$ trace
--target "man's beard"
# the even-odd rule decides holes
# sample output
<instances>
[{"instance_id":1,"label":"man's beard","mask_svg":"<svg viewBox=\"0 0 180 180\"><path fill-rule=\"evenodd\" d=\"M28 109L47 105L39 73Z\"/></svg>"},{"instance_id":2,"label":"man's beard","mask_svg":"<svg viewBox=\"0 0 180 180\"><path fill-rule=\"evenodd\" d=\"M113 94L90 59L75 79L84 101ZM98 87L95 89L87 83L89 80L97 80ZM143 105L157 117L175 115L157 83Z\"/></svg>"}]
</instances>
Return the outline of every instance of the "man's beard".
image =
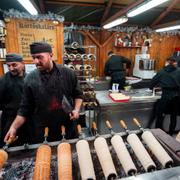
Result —
<instances>
[{"instance_id":1,"label":"man's beard","mask_svg":"<svg viewBox=\"0 0 180 180\"><path fill-rule=\"evenodd\" d=\"M11 75L14 76L19 76L20 73L17 71L10 71Z\"/></svg>"}]
</instances>

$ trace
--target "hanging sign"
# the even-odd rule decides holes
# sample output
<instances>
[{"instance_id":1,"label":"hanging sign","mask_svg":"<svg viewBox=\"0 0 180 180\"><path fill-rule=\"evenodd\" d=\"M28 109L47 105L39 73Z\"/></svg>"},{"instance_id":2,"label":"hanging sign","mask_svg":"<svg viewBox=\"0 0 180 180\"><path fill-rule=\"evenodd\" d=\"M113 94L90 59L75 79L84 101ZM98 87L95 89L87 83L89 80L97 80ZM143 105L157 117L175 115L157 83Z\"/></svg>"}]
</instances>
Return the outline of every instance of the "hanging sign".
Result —
<instances>
[{"instance_id":1,"label":"hanging sign","mask_svg":"<svg viewBox=\"0 0 180 180\"><path fill-rule=\"evenodd\" d=\"M56 25L51 22L47 21L37 21L21 20L17 20L16 24L17 28L18 40L19 49L19 53L23 55L25 61L27 58L28 60L31 59L30 50L29 46L32 42L43 41L47 42L48 43L52 46L53 54L53 59L56 60L57 60L57 51L56 30Z\"/></svg>"}]
</instances>

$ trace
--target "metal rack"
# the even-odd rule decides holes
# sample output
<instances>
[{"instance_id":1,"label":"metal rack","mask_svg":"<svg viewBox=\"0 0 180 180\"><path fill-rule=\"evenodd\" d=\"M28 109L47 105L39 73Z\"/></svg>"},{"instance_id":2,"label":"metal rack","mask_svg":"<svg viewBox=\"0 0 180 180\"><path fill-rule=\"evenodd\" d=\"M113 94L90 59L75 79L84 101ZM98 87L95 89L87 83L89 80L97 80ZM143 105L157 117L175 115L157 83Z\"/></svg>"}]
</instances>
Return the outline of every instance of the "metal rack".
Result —
<instances>
[{"instance_id":1,"label":"metal rack","mask_svg":"<svg viewBox=\"0 0 180 180\"><path fill-rule=\"evenodd\" d=\"M79 43L74 42L70 45L65 45L64 47L63 60L63 64L73 69L75 72L77 76L84 94L84 101L82 106L80 115L84 116L86 126L89 132L90 132L90 125L92 121L92 120L96 119L97 115L97 110L96 110L98 106L95 95L94 94L94 89L91 85L90 82L95 82L96 78L97 65L96 64L96 46L92 45L79 46ZM74 43L75 43L76 47L73 47ZM92 55L93 58L88 58ZM86 69L86 67L88 67L91 69ZM93 93L93 97L92 99L92 95Z\"/></svg>"},{"instance_id":2,"label":"metal rack","mask_svg":"<svg viewBox=\"0 0 180 180\"><path fill-rule=\"evenodd\" d=\"M63 54L72 55L72 53L75 57L78 53L78 55L87 55L87 56L92 54L93 56L94 54L94 59L91 60L87 58L86 60L81 58L79 59L81 60L77 60L76 57L72 60L64 60L64 57L63 60L63 64L67 66L69 65L73 65L70 67L74 67L74 69L79 80L81 82L91 81L91 79L92 77L94 82L96 78L97 65L96 64L96 46L91 45L87 46L79 46L77 49L71 47L73 46L69 45L65 45L64 48L64 52L68 49L72 50L71 51L71 53L65 53ZM89 65L93 68L91 69L85 69L83 68L87 65ZM78 69L77 70L76 65L82 65L80 66L84 69ZM85 51L85 53L79 53L78 50L80 49Z\"/></svg>"},{"instance_id":3,"label":"metal rack","mask_svg":"<svg viewBox=\"0 0 180 180\"><path fill-rule=\"evenodd\" d=\"M116 154L110 142L112 135L110 134L101 135L101 137L105 138L107 142L109 150L113 159L114 164L118 174L117 179L135 180L142 179L152 180L157 179L157 180L168 179L176 180L180 175L180 163L179 156L177 156L177 151L179 151L180 146L173 138L169 136L164 132L159 129L150 130L168 153L174 161L173 166L168 168L162 167L157 159L145 144L146 143L142 142L145 147L157 166L156 170L152 172L145 172L145 171L134 154L129 145L126 141L127 137L127 132L121 132L115 133L122 137L133 160L137 168L137 174L133 176L126 175ZM8 177L12 179L16 177L16 178L24 176L24 179L32 179L33 175L33 171L35 159L36 149L42 144L35 144L31 145L21 146L7 148L9 154L9 158L5 166L1 171L4 179ZM95 168L96 179L104 179L104 175L95 150L94 147L94 142L97 137L93 136L91 137L84 137L88 142L93 160L93 164ZM79 180L81 179L80 174L80 169L78 163L77 153L76 148L76 143L81 139L73 139L69 140L65 140L65 142L70 143L72 151L73 174L73 178ZM51 171L51 179L57 179L57 146L64 141L57 141L55 142L49 142L48 145L52 148ZM136 130L134 131L130 131L130 133L135 133L139 137L141 137L142 131L140 130ZM168 148L169 143L172 149ZM167 138L168 144L163 140L166 140Z\"/></svg>"}]
</instances>

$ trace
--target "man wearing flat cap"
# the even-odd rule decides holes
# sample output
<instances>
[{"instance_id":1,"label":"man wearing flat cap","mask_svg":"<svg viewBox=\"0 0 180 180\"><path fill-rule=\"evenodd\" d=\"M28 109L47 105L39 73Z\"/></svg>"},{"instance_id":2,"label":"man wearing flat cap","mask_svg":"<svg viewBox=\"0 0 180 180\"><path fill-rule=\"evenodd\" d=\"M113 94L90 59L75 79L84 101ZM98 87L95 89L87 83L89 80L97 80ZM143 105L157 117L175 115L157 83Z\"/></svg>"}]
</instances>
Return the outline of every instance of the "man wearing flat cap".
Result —
<instances>
[{"instance_id":1,"label":"man wearing flat cap","mask_svg":"<svg viewBox=\"0 0 180 180\"><path fill-rule=\"evenodd\" d=\"M61 65L57 65L52 59L52 48L48 43L44 42L35 42L30 45L30 51L33 59L33 63L36 65L37 69L28 74L25 80L24 92L21 105L18 114L9 131L6 136L5 140L7 140L10 136L14 136L18 128L28 119L32 125L34 132L34 136L31 143L38 143L43 142L44 138L44 131L45 127L49 127L49 132L48 141L54 141L61 140L61 126L64 125L66 129L66 138L75 138L75 122L79 117L79 113L82 102L82 92L80 89L78 81L75 75L74 71ZM64 97L68 103L73 108L71 113L67 113L62 107L62 101Z\"/></svg>"},{"instance_id":2,"label":"man wearing flat cap","mask_svg":"<svg viewBox=\"0 0 180 180\"><path fill-rule=\"evenodd\" d=\"M6 55L6 63L9 71L0 78L0 110L2 110L1 123L0 138L1 136L0 143L1 148L4 144L4 138L9 129L11 124L15 118L20 104L23 88L23 86L25 74L24 72L25 68L22 56L18 54L14 53L10 53ZM23 141L23 137L19 137L17 141L13 145L18 145L24 143ZM22 127L18 134L18 136L22 135L23 132Z\"/></svg>"},{"instance_id":3,"label":"man wearing flat cap","mask_svg":"<svg viewBox=\"0 0 180 180\"><path fill-rule=\"evenodd\" d=\"M152 89L155 87L161 87L162 91L162 95L160 100L157 101L156 106L156 122L155 124L156 128L159 128L163 129L163 122L165 115L166 114L170 114L170 118L169 133L171 135L173 134L176 127L176 117L178 113L180 89L180 71L177 67L177 61L176 57L172 56L168 58L167 59L164 69L163 67L153 78L151 82L150 89Z\"/></svg>"}]
</instances>

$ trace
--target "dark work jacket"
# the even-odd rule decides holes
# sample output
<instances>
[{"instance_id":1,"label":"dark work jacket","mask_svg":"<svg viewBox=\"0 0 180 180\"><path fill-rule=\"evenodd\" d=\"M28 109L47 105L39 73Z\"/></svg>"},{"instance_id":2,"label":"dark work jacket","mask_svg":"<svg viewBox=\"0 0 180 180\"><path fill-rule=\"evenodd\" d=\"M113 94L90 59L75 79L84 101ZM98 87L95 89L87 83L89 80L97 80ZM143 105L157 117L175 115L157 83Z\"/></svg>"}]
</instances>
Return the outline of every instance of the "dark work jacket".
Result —
<instances>
[{"instance_id":1,"label":"dark work jacket","mask_svg":"<svg viewBox=\"0 0 180 180\"><path fill-rule=\"evenodd\" d=\"M3 76L1 77L0 82L0 110L2 110L1 123L1 132L0 130L1 138L1 144L5 144L3 142L4 137L9 129L11 124L15 118L17 114L18 109L21 101L21 95L22 97L24 79L25 75L21 77L17 76L13 76L8 72ZM17 144L21 144L21 139L20 137L16 143Z\"/></svg>"},{"instance_id":2,"label":"dark work jacket","mask_svg":"<svg viewBox=\"0 0 180 180\"><path fill-rule=\"evenodd\" d=\"M72 139L74 132L74 128L73 121L70 121L69 114L67 114L62 110L62 106L61 104L63 95L65 95L71 104L73 105L73 101L78 98L82 98L82 92L80 89L79 84L73 70L54 63L52 71L48 73L35 70L28 74L26 78L25 77L24 91L20 108L18 114L27 118L28 118L32 127L32 143L42 142L43 138L44 128L49 126L49 141L61 140L60 131L60 126L65 125L67 132L67 137Z\"/></svg>"},{"instance_id":3,"label":"dark work jacket","mask_svg":"<svg viewBox=\"0 0 180 180\"><path fill-rule=\"evenodd\" d=\"M178 68L174 67L171 65L167 65L154 76L152 80L150 85L150 89L154 89L152 88L158 86L162 88L162 95L161 99L166 100L164 101L169 100L173 99L173 98L178 96L179 87L178 86L176 82L177 81L180 85L180 70ZM171 77L172 75L173 77L173 78ZM175 78L176 80L176 81L174 80Z\"/></svg>"},{"instance_id":4,"label":"dark work jacket","mask_svg":"<svg viewBox=\"0 0 180 180\"><path fill-rule=\"evenodd\" d=\"M132 62L128 59L124 57L115 55L112 55L108 60L105 65L104 74L107 76L111 76L111 80L112 82L110 83L114 83L123 82L122 85L122 86L125 85L125 70L123 66L123 64L126 64L128 69L129 67L130 69L131 63Z\"/></svg>"}]
</instances>

